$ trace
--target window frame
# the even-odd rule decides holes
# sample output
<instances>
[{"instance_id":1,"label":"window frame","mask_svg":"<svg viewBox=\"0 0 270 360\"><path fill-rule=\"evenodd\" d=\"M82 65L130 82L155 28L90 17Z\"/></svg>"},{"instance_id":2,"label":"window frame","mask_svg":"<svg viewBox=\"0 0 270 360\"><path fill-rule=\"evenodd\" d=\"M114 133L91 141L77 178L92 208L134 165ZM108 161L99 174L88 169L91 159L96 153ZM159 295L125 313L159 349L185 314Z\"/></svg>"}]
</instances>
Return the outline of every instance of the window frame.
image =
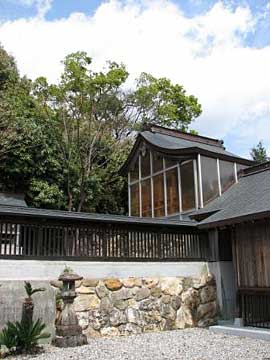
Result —
<instances>
[{"instance_id":1,"label":"window frame","mask_svg":"<svg viewBox=\"0 0 270 360\"><path fill-rule=\"evenodd\" d=\"M150 155L150 175L142 177L141 164L142 153L139 153L137 159L139 166L139 176L138 180L131 181L130 171L128 174L128 202L129 216L131 216L131 192L130 187L135 184L139 184L140 217L142 217L142 195L141 182L150 178L151 196L152 218L154 218L154 176L162 174L164 183L164 203L165 213L164 217L179 215L184 215L203 207L206 205L203 196L202 177L201 158L202 154L198 153L196 157L184 161L181 163L176 157L176 164L166 168L166 158L169 157L157 151L156 152L162 157L163 167L160 171L154 171L153 161L154 157L153 155L155 151L150 148L147 148ZM181 164L191 161L193 162L193 179L195 199L195 207L184 212L182 206L182 195L181 172ZM167 180L166 173L175 168L177 169L178 179L179 211L173 214L168 215L167 192ZM211 156L203 155L205 157L211 158L216 160L216 166L218 182L218 198L222 195L220 171L220 158ZM242 165L234 161L224 160L231 162L235 168L234 175L235 179L234 183L238 183L237 165Z\"/></svg>"},{"instance_id":2,"label":"window frame","mask_svg":"<svg viewBox=\"0 0 270 360\"><path fill-rule=\"evenodd\" d=\"M142 197L141 182L150 179L151 189L152 218L154 218L154 211L155 213L154 204L154 177L158 175L163 175L164 191L164 203L165 213L164 217L171 216L186 214L198 208L197 206L198 202L197 195L198 197L198 192L196 188L197 180L195 177L197 176L197 171L193 171L193 181L195 189L195 207L187 211L182 211L182 198L181 175L181 163L177 158L175 165L170 166L166 168L166 156L160 153L161 157L162 155L163 166L162 170L154 172L153 159L153 153L152 149L147 149L150 153L150 175L142 177L141 166L141 153L138 154L139 174L138 180L131 181L130 171L128 174L128 194L129 212L129 216L131 216L131 189L130 191L132 185L139 184L139 190L140 212L140 217L142 217ZM167 190L167 178L166 173L173 169L177 169L178 179L178 193L179 197L178 201L179 205L179 208L178 212L168 215ZM187 159L184 163L192 161L193 163L194 170L197 169L196 159Z\"/></svg>"}]
</instances>

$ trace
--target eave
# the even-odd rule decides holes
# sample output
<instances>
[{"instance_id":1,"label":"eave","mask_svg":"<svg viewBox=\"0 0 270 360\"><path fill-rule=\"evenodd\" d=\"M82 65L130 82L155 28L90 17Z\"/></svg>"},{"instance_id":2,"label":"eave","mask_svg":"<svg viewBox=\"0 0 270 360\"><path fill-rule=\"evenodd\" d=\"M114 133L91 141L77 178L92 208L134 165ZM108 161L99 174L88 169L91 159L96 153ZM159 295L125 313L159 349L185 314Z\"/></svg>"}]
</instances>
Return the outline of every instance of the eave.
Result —
<instances>
[{"instance_id":1,"label":"eave","mask_svg":"<svg viewBox=\"0 0 270 360\"><path fill-rule=\"evenodd\" d=\"M214 228L224 227L227 226L231 226L242 223L265 219L266 218L270 218L270 211L266 210L268 211L264 211L257 213L252 213L239 216L231 218L211 222L204 224L202 224L198 223L197 227L202 230Z\"/></svg>"},{"instance_id":2,"label":"eave","mask_svg":"<svg viewBox=\"0 0 270 360\"><path fill-rule=\"evenodd\" d=\"M158 146L153 144L145 138L139 133L136 140L134 145L126 161L119 171L119 175L126 176L135 155L136 155L141 143L144 142L149 148L165 155L171 155L176 157L189 158L195 158L199 154L214 158L218 158L222 160L227 160L232 162L236 162L240 164L250 166L254 165L254 161L242 158L236 156L218 153L214 151L210 151L203 149L199 147L190 147L178 149L170 149Z\"/></svg>"},{"instance_id":3,"label":"eave","mask_svg":"<svg viewBox=\"0 0 270 360\"><path fill-rule=\"evenodd\" d=\"M2 217L13 219L15 217L23 223L30 219L39 222L53 221L67 223L67 224L74 223L95 223L112 225L112 224L130 227L131 226L144 226L156 228L156 227L169 228L184 228L190 231L195 230L197 225L196 222L182 220L177 221L164 218L145 218L129 216L119 215L99 214L95 213L73 212L25 207L1 205L0 208L0 216Z\"/></svg>"}]
</instances>

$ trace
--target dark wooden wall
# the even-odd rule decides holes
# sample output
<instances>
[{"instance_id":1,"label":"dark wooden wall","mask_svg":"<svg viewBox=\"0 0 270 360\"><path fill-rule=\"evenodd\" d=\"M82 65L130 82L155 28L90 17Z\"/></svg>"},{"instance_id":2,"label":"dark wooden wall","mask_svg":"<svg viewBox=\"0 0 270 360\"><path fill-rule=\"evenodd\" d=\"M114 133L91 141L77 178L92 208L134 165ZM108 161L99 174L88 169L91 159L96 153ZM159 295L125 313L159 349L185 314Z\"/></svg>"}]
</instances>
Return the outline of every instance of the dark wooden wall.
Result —
<instances>
[{"instance_id":1,"label":"dark wooden wall","mask_svg":"<svg viewBox=\"0 0 270 360\"><path fill-rule=\"evenodd\" d=\"M207 261L209 257L209 244L207 234L199 231L193 227L179 227L176 223L167 227L164 225L121 223L79 221L70 219L69 223L58 220L27 218L21 219L15 216L5 217L1 216L0 221L0 258L67 260L104 261Z\"/></svg>"},{"instance_id":2,"label":"dark wooden wall","mask_svg":"<svg viewBox=\"0 0 270 360\"><path fill-rule=\"evenodd\" d=\"M235 227L233 233L234 253L237 276L238 288L265 288L270 287L270 219L253 222L240 224Z\"/></svg>"}]
</instances>

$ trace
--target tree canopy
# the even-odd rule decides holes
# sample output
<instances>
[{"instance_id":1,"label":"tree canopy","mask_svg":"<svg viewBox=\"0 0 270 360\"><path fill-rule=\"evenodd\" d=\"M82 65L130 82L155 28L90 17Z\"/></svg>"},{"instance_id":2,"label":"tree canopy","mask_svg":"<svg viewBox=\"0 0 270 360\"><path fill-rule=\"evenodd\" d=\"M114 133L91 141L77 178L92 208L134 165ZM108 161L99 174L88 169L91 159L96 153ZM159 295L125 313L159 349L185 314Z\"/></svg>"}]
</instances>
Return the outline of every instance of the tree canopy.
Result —
<instances>
[{"instance_id":1,"label":"tree canopy","mask_svg":"<svg viewBox=\"0 0 270 360\"><path fill-rule=\"evenodd\" d=\"M79 52L68 55L63 61L64 69L59 82L51 85L44 76L33 81L20 76L13 58L0 47L0 124L1 128L0 145L0 182L3 189L8 190L25 192L29 204L38 207L98 212L126 213L127 202L126 195L126 179L119 176L118 171L127 156L134 141L134 130L138 130L149 123L153 123L182 130L188 131L193 120L201 114L201 106L195 97L187 94L183 87L165 78L158 78L146 73L141 74L132 88L127 90L128 71L124 65L109 61L103 70L98 72L93 70L92 59L84 52Z\"/></svg>"},{"instance_id":2,"label":"tree canopy","mask_svg":"<svg viewBox=\"0 0 270 360\"><path fill-rule=\"evenodd\" d=\"M263 145L262 141L259 141L259 143L251 149L251 150L250 154L253 160L259 163L261 163L265 162L269 160L269 158L267 154L267 152L264 146Z\"/></svg>"}]
</instances>

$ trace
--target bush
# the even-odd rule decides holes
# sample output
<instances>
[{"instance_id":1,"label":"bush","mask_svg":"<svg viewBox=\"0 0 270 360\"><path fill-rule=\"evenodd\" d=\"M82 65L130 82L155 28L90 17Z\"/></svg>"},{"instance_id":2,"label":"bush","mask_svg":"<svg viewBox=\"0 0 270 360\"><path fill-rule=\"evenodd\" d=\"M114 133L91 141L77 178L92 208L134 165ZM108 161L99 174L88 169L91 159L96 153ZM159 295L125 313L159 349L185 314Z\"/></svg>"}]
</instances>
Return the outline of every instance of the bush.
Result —
<instances>
[{"instance_id":1,"label":"bush","mask_svg":"<svg viewBox=\"0 0 270 360\"><path fill-rule=\"evenodd\" d=\"M6 326L0 334L0 345L5 346L11 351L18 352L16 353L29 352L34 351L38 344L38 341L42 339L46 339L50 337L50 333L43 332L46 327L39 318L36 322L28 321L24 318L19 322L11 323L13 322L8 322Z\"/></svg>"},{"instance_id":2,"label":"bush","mask_svg":"<svg viewBox=\"0 0 270 360\"><path fill-rule=\"evenodd\" d=\"M25 289L27 296L24 301L23 305L21 321L19 322L8 322L5 327L0 334L0 347L5 346L10 352L15 353L32 352L37 349L37 347L39 340L46 339L50 337L49 333L44 332L46 325L39 319L34 322L33 319L34 304L31 296L35 293L46 290L42 288L33 289L29 282L25 282Z\"/></svg>"},{"instance_id":3,"label":"bush","mask_svg":"<svg viewBox=\"0 0 270 360\"><path fill-rule=\"evenodd\" d=\"M17 329L15 324L10 322L8 322L6 326L6 328L4 328L0 334L0 346L6 346L9 350L16 348L17 344L16 333L17 335Z\"/></svg>"},{"instance_id":4,"label":"bush","mask_svg":"<svg viewBox=\"0 0 270 360\"><path fill-rule=\"evenodd\" d=\"M43 332L46 326L44 323L43 324L39 318L36 322L32 322L28 323L27 321L16 322L17 334L17 348L23 351L28 352L30 351L38 345L38 341L44 339L46 339L50 337L50 333Z\"/></svg>"}]
</instances>

